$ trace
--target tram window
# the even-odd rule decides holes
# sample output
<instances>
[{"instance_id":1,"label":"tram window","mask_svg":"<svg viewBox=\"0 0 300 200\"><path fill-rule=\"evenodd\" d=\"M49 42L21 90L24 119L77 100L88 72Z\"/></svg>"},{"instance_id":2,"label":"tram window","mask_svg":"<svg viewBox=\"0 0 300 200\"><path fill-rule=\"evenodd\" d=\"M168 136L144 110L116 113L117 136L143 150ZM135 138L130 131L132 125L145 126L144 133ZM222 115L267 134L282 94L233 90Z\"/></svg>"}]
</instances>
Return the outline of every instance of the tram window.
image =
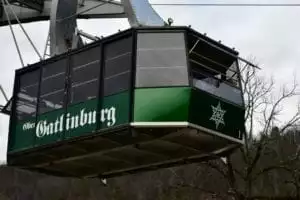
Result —
<instances>
[{"instance_id":1,"label":"tram window","mask_svg":"<svg viewBox=\"0 0 300 200\"><path fill-rule=\"evenodd\" d=\"M187 64L185 42L183 33L138 33L137 50L137 58L136 81L136 87L146 87L169 86L177 86L188 85L188 77Z\"/></svg>"},{"instance_id":2,"label":"tram window","mask_svg":"<svg viewBox=\"0 0 300 200\"><path fill-rule=\"evenodd\" d=\"M132 63L132 39L133 38L129 37L124 39L113 42L105 45L104 51L105 55L105 59L104 85L104 96L106 96L124 91L129 89L130 81L130 75Z\"/></svg>"},{"instance_id":3,"label":"tram window","mask_svg":"<svg viewBox=\"0 0 300 200\"><path fill-rule=\"evenodd\" d=\"M23 120L31 117L35 117L36 113L37 101L38 90L39 86L40 73L39 69L34 71L23 74L19 76L19 89L17 90L16 103L16 116L18 120Z\"/></svg>"},{"instance_id":4,"label":"tram window","mask_svg":"<svg viewBox=\"0 0 300 200\"><path fill-rule=\"evenodd\" d=\"M57 109L63 108L65 92L65 80L67 63L67 59L63 59L47 65L45 65L42 69L42 76L40 93L39 100L39 114L40 114L51 111Z\"/></svg>"},{"instance_id":5,"label":"tram window","mask_svg":"<svg viewBox=\"0 0 300 200\"><path fill-rule=\"evenodd\" d=\"M203 90L212 94L230 101L239 105L243 105L242 94L241 89L239 83L239 75L238 66L236 58L219 49L215 46L203 41L195 36L189 35L188 39L189 57L189 64L190 64L193 87Z\"/></svg>"},{"instance_id":6,"label":"tram window","mask_svg":"<svg viewBox=\"0 0 300 200\"><path fill-rule=\"evenodd\" d=\"M87 50L86 50L72 56L71 59L71 81L70 96L70 100L69 98L70 103L76 103L96 98L99 90L99 85L100 63L100 46Z\"/></svg>"}]
</instances>

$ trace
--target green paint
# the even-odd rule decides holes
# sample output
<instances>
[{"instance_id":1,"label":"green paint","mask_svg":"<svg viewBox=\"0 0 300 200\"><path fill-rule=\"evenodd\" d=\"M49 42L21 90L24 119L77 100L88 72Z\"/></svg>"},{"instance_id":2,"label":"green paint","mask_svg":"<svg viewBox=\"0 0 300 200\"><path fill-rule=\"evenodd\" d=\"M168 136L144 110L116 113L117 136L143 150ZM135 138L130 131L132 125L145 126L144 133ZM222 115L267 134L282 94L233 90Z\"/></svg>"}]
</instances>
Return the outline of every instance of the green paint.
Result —
<instances>
[{"instance_id":1,"label":"green paint","mask_svg":"<svg viewBox=\"0 0 300 200\"><path fill-rule=\"evenodd\" d=\"M207 93L199 90L193 89L191 94L189 122L212 130L217 131L224 134L232 137L241 139L242 134L241 134L244 130L244 109L233 104L228 103L221 99ZM219 102L221 110L216 109L214 117L213 107L217 108ZM222 117L222 112L224 113Z\"/></svg>"},{"instance_id":2,"label":"green paint","mask_svg":"<svg viewBox=\"0 0 300 200\"><path fill-rule=\"evenodd\" d=\"M134 122L170 122L187 121L188 117L188 108L189 104L190 88L184 87L174 87L172 88L157 88L137 89L135 90L134 105Z\"/></svg>"},{"instance_id":3,"label":"green paint","mask_svg":"<svg viewBox=\"0 0 300 200\"><path fill-rule=\"evenodd\" d=\"M135 90L134 122L189 122L193 124L201 126L205 128L213 130L238 139L242 139L242 133L244 129L244 109L234 104L231 104L224 100L215 96L200 90L182 87L174 87L172 88L160 88L138 89ZM216 112L213 118L213 110L212 106L217 108L220 101L220 108L225 111L223 118L217 114L221 113Z\"/></svg>"},{"instance_id":4,"label":"green paint","mask_svg":"<svg viewBox=\"0 0 300 200\"><path fill-rule=\"evenodd\" d=\"M97 116L97 109L99 101L98 99L94 99L89 101L69 106L67 110L66 126L65 129L69 128L67 129L65 133L65 137L66 139L90 134L96 131L97 129L97 121L99 120L99 116ZM78 123L76 123L76 118L72 117L73 116L74 116L78 118ZM72 127L72 126L77 126L73 128Z\"/></svg>"},{"instance_id":5,"label":"green paint","mask_svg":"<svg viewBox=\"0 0 300 200\"><path fill-rule=\"evenodd\" d=\"M35 131L34 126L35 128L35 118L30 118L32 119L25 120L18 123L15 126L11 126L15 128L12 130L12 134L9 135L8 151L12 151L17 149L20 150L27 149L33 147L34 143L34 139Z\"/></svg>"},{"instance_id":6,"label":"green paint","mask_svg":"<svg viewBox=\"0 0 300 200\"><path fill-rule=\"evenodd\" d=\"M89 135L107 128L112 128L124 124L129 123L129 106L130 108L129 99L129 92L124 92L122 93L106 97L101 101L95 99L74 105L70 105L67 109L61 109L43 114L37 117L37 123L31 119L20 122L15 126L15 130L10 134L8 152L14 152L39 146L56 143L56 142L86 135Z\"/></svg>"},{"instance_id":7,"label":"green paint","mask_svg":"<svg viewBox=\"0 0 300 200\"><path fill-rule=\"evenodd\" d=\"M123 93L112 95L104 98L102 104L102 109L113 107L117 108L116 109L114 127L125 124L127 124L129 123L130 101L130 93L128 92L123 92ZM111 124L107 123L102 123L99 125L101 125L100 129L109 128Z\"/></svg>"},{"instance_id":8,"label":"green paint","mask_svg":"<svg viewBox=\"0 0 300 200\"><path fill-rule=\"evenodd\" d=\"M63 139L64 133L64 118L63 120L64 115L64 111L63 109L59 109L51 112L48 112L39 116L38 117L36 126L35 131L35 142L34 146L40 146L46 144L54 143ZM56 123L59 122L60 124Z\"/></svg>"},{"instance_id":9,"label":"green paint","mask_svg":"<svg viewBox=\"0 0 300 200\"><path fill-rule=\"evenodd\" d=\"M55 143L59 141L72 139L73 138L98 133L106 129L129 123L130 107L130 92L124 92L119 94L109 96L100 101L96 99L74 105L70 105L67 109L61 109L46 113L37 117L37 122L35 125L35 119L30 119L22 121L15 125L10 136L8 150L10 152L15 152L20 151L34 147ZM244 111L242 108L224 101L221 99L202 91L189 88L190 87L174 87L170 88L146 88L136 89L134 93L134 122L188 122L240 139L241 133L244 129ZM125 137L131 132L121 132L113 135L107 134L103 137L113 137L116 141ZM224 116L214 115L218 118L213 119L213 107L217 107L220 102L220 109L224 111Z\"/></svg>"}]
</instances>

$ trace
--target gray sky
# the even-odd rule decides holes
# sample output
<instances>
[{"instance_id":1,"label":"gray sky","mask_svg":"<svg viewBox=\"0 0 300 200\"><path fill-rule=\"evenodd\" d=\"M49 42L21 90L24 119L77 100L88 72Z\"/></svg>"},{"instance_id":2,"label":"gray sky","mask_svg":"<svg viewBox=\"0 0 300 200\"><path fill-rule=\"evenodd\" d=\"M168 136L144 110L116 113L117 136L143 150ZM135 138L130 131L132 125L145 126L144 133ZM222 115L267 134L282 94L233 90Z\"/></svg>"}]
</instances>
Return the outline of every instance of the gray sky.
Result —
<instances>
[{"instance_id":1,"label":"gray sky","mask_svg":"<svg viewBox=\"0 0 300 200\"><path fill-rule=\"evenodd\" d=\"M300 7L193 7L177 7L155 6L158 13L165 19L171 17L175 20L175 25L190 25L199 32L208 34L208 36L216 40L221 40L223 44L237 49L242 57L254 56L259 64L263 69L261 73L268 76L273 75L278 85L291 82L295 73L299 78L300 72L298 69L300 61L300 28L298 20L300 19ZM21 65L8 27L0 27L0 51L1 55L0 64L1 68L0 79L0 83L4 88L9 96L12 94L12 90L14 78L14 71L22 66ZM130 27L126 19L115 19L113 20L79 20L79 28L91 34L98 35L108 35L114 33L119 29L123 30ZM23 25L36 45L40 52L42 52L45 44L49 23L47 22L40 22ZM17 38L20 45L23 57L26 64L37 62L38 58L26 39L17 26L13 26L17 32ZM5 160L6 156L6 148L8 129L8 117L0 115L0 160ZM192 0L188 1L164 0L151 0L152 3L232 3L242 2L229 0ZM244 0L243 3L299 3L299 0ZM285 113L284 118L293 111L295 101L291 101L285 108ZM0 104L5 104L4 98L0 95Z\"/></svg>"}]
</instances>

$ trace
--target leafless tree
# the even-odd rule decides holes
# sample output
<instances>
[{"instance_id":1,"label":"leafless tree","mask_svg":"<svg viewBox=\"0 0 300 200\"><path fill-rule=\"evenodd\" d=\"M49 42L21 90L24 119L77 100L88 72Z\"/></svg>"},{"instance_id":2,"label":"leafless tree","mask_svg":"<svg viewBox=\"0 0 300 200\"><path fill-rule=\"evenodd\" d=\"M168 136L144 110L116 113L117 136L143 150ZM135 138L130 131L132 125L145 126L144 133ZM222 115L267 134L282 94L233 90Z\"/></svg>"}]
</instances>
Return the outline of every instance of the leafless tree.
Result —
<instances>
[{"instance_id":1,"label":"leafless tree","mask_svg":"<svg viewBox=\"0 0 300 200\"><path fill-rule=\"evenodd\" d=\"M225 160L219 159L213 160L199 164L199 168L208 167L220 175L228 190L225 192L218 189L209 189L205 186L201 187L192 183L182 183L179 187L189 187L200 190L205 193L213 195L217 199L232 199L236 200L253 199L280 199L280 195L272 194L267 194L254 191L254 187L258 184L259 180L268 173L276 172L285 173L286 178L285 183L294 185L294 194L289 194L289 198L300 199L300 172L298 162L300 154L300 148L296 146L288 156L280 156L277 147L274 143L288 130L297 126L300 120L300 108L299 104L295 106L295 113L286 121L280 120L280 116L286 103L292 99L299 97L298 85L295 78L293 83L288 86L282 86L279 92L276 90L275 83L273 78L266 79L260 75L257 69L245 63L241 68L241 81L246 110L245 112L246 126L246 130L244 133L244 145L238 149L235 153L227 156ZM274 159L264 162L266 155L272 153ZM276 132L276 137L270 134ZM267 184L276 184L270 182Z\"/></svg>"}]
</instances>

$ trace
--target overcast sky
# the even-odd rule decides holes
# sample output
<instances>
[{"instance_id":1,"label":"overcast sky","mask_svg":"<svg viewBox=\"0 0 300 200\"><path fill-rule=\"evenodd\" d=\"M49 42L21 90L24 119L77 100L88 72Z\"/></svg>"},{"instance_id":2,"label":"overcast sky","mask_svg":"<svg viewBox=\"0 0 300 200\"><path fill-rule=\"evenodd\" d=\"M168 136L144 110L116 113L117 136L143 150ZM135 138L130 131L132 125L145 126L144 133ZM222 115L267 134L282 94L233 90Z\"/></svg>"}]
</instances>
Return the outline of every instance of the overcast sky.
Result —
<instances>
[{"instance_id":1,"label":"overcast sky","mask_svg":"<svg viewBox=\"0 0 300 200\"><path fill-rule=\"evenodd\" d=\"M255 57L262 69L261 73L268 76L273 75L278 85L289 83L295 73L299 78L300 72L298 69L300 58L300 27L299 23L300 15L300 7L198 7L178 7L154 6L158 12L165 20L169 17L173 18L176 25L190 25L199 32L208 34L208 36L216 40L221 40L222 43L230 47L235 47L242 57L248 58L250 56ZM9 27L0 27L0 83L4 88L8 95L11 97L15 70L21 67L20 63ZM91 34L98 35L108 35L116 32L120 29L123 30L130 27L126 19L103 20L79 20L79 28ZM36 22L38 23L24 24L25 28L40 52L43 52L49 25L49 22ZM21 48L22 55L26 64L37 62L38 58L26 39L17 26L13 26L17 32L17 38ZM6 156L6 148L8 129L8 117L0 115L0 160L4 160ZM192 0L188 1L164 0L151 0L152 3L239 3L242 1L222 0ZM243 0L243 3L299 3L299 0ZM286 113L291 113L296 102L291 102L285 107ZM0 95L0 105L5 103L4 98Z\"/></svg>"}]
</instances>

